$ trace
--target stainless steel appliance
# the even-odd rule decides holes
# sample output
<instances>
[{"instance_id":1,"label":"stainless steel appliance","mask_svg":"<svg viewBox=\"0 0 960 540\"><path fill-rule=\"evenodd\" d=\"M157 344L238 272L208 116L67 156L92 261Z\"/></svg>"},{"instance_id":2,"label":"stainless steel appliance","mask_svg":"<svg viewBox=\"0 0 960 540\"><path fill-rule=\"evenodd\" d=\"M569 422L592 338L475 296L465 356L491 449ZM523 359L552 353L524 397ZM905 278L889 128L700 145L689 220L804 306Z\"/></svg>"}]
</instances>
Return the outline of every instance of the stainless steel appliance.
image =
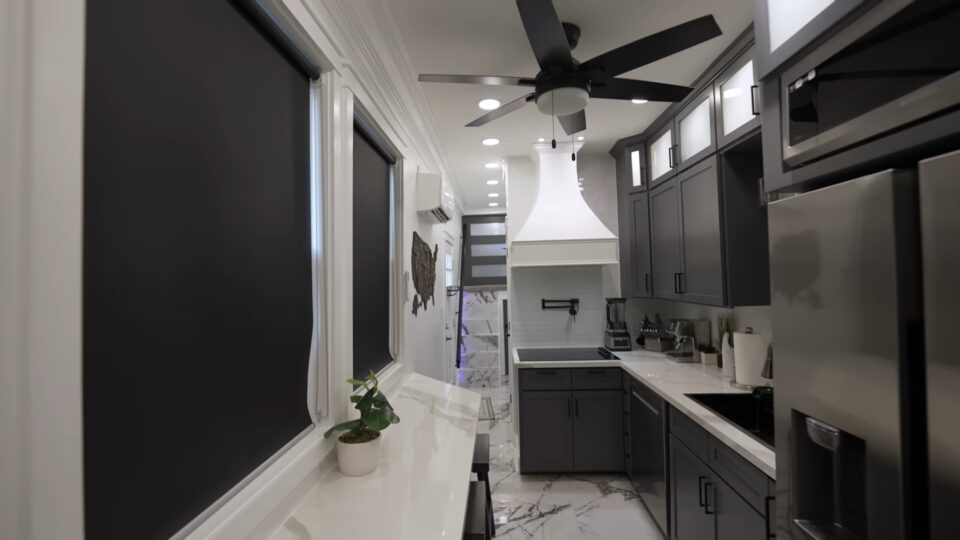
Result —
<instances>
[{"instance_id":1,"label":"stainless steel appliance","mask_svg":"<svg viewBox=\"0 0 960 540\"><path fill-rule=\"evenodd\" d=\"M631 350L632 346L629 332L627 331L625 314L626 302L626 298L606 298L606 326L604 334L604 346L610 350Z\"/></svg>"},{"instance_id":2,"label":"stainless steel appliance","mask_svg":"<svg viewBox=\"0 0 960 540\"><path fill-rule=\"evenodd\" d=\"M923 498L916 488L923 485L922 458L917 454L924 447L922 383L915 372L922 369L919 242L916 174L912 171L886 171L771 203L768 209L771 265L772 313L775 327L776 365L777 514L779 538L853 538L874 540L928 537L916 534L924 519Z\"/></svg>"},{"instance_id":3,"label":"stainless steel appliance","mask_svg":"<svg viewBox=\"0 0 960 540\"><path fill-rule=\"evenodd\" d=\"M956 278L960 265L960 215L957 211L957 204L960 199L960 183L957 175L960 170L960 151L921 162L919 166L924 302L928 446L930 525L930 538L960 538L960 521L957 517L956 501L960 500L960 432L957 428L957 420L960 416L960 357L957 353L955 336L960 324L960 281Z\"/></svg>"},{"instance_id":4,"label":"stainless steel appliance","mask_svg":"<svg viewBox=\"0 0 960 540\"><path fill-rule=\"evenodd\" d=\"M630 381L630 392L629 419L630 425L630 442L627 460L627 473L639 496L665 536L668 531L668 512L667 473L665 435L667 431L666 416L666 404L662 398L642 384L636 381Z\"/></svg>"},{"instance_id":5,"label":"stainless steel appliance","mask_svg":"<svg viewBox=\"0 0 960 540\"><path fill-rule=\"evenodd\" d=\"M960 4L953 0L886 0L810 54L785 71L780 77L782 140L782 158L787 167L802 167L831 154L863 144L879 136L907 128L918 121L960 105L960 50L956 35L960 22Z\"/></svg>"},{"instance_id":6,"label":"stainless steel appliance","mask_svg":"<svg viewBox=\"0 0 960 540\"><path fill-rule=\"evenodd\" d=\"M670 319L666 328L666 332L675 337L675 344L672 350L666 352L670 360L679 363L693 363L699 361L696 351L698 343L709 343L710 335L709 321L705 320L677 319Z\"/></svg>"}]
</instances>

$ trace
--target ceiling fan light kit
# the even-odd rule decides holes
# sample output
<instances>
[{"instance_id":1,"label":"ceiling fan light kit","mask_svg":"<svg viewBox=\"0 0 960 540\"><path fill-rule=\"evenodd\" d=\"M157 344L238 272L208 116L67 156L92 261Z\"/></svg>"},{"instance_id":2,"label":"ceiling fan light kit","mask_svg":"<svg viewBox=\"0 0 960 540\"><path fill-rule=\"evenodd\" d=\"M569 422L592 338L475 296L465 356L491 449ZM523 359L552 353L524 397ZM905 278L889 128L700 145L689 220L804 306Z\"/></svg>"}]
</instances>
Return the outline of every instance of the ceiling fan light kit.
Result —
<instances>
[{"instance_id":1,"label":"ceiling fan light kit","mask_svg":"<svg viewBox=\"0 0 960 540\"><path fill-rule=\"evenodd\" d=\"M571 23L561 23L551 0L517 0L518 10L529 42L541 71L534 77L467 75L420 75L420 82L462 83L507 86L533 87L534 91L509 102L469 123L467 127L481 126L517 110L534 100L540 112L557 118L568 136L586 129L585 110L591 98L623 100L638 103L650 101L677 102L683 100L692 89L686 86L618 78L622 74L674 54L721 35L720 28L711 14L642 38L581 63L573 59L572 52L581 37L580 28Z\"/></svg>"}]
</instances>

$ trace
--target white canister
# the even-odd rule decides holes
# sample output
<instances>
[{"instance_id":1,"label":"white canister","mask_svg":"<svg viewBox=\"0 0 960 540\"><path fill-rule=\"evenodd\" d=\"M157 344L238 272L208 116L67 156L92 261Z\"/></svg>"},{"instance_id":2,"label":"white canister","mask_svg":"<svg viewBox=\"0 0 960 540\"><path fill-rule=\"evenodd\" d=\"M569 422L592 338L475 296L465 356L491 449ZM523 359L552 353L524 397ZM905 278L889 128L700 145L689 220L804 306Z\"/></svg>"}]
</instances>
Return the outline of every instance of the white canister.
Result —
<instances>
[{"instance_id":1,"label":"white canister","mask_svg":"<svg viewBox=\"0 0 960 540\"><path fill-rule=\"evenodd\" d=\"M725 377L735 378L735 354L732 335L727 333L723 336L721 349L722 361L722 375Z\"/></svg>"}]
</instances>

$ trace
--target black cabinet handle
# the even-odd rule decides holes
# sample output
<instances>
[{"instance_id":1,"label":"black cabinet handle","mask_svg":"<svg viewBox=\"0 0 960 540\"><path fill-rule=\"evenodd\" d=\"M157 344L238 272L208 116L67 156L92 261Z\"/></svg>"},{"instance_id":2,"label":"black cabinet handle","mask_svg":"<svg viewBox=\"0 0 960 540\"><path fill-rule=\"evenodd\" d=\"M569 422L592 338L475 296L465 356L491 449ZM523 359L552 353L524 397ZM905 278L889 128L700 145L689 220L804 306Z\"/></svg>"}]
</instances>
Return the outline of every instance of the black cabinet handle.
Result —
<instances>
[{"instance_id":1,"label":"black cabinet handle","mask_svg":"<svg viewBox=\"0 0 960 540\"><path fill-rule=\"evenodd\" d=\"M675 168L676 166L675 160L674 153L676 146L670 146L672 147L668 147L668 162L669 168Z\"/></svg>"},{"instance_id":2,"label":"black cabinet handle","mask_svg":"<svg viewBox=\"0 0 960 540\"><path fill-rule=\"evenodd\" d=\"M698 498L700 507L705 507L704 496L704 482L707 478L704 476L699 476L698 481Z\"/></svg>"},{"instance_id":3,"label":"black cabinet handle","mask_svg":"<svg viewBox=\"0 0 960 540\"><path fill-rule=\"evenodd\" d=\"M758 85L752 85L750 88L751 107L751 111L754 116L760 115L760 111L757 108L757 97Z\"/></svg>"},{"instance_id":4,"label":"black cabinet handle","mask_svg":"<svg viewBox=\"0 0 960 540\"><path fill-rule=\"evenodd\" d=\"M681 294L680 285L680 273L674 273L674 292L677 294Z\"/></svg>"},{"instance_id":5,"label":"black cabinet handle","mask_svg":"<svg viewBox=\"0 0 960 540\"><path fill-rule=\"evenodd\" d=\"M644 282L645 292L650 292L650 273L645 273L644 276Z\"/></svg>"},{"instance_id":6,"label":"black cabinet handle","mask_svg":"<svg viewBox=\"0 0 960 540\"><path fill-rule=\"evenodd\" d=\"M767 496L765 499L765 523L766 539L772 539L776 538L776 531L770 533L771 517L771 507L770 503L775 501L775 497Z\"/></svg>"},{"instance_id":7,"label":"black cabinet handle","mask_svg":"<svg viewBox=\"0 0 960 540\"><path fill-rule=\"evenodd\" d=\"M716 513L716 509L715 505L712 511L710 508L710 504L708 494L708 489L712 489L714 496L714 502L716 502L716 494L714 484L710 482L704 482L704 510L707 515L713 515Z\"/></svg>"},{"instance_id":8,"label":"black cabinet handle","mask_svg":"<svg viewBox=\"0 0 960 540\"><path fill-rule=\"evenodd\" d=\"M682 294L685 293L685 273L682 272L677 275L679 275L678 284L678 293Z\"/></svg>"}]
</instances>

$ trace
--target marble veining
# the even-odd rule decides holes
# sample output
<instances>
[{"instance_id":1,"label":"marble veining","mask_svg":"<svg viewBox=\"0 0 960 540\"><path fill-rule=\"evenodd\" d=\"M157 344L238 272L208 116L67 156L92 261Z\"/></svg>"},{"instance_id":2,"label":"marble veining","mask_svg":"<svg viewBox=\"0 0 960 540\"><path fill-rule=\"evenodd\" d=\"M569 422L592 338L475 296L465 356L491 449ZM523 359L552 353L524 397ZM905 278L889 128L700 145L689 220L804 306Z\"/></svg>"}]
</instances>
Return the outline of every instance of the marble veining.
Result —
<instances>
[{"instance_id":1,"label":"marble veining","mask_svg":"<svg viewBox=\"0 0 960 540\"><path fill-rule=\"evenodd\" d=\"M496 412L495 420L480 422L480 431L490 433L491 485L496 527L496 538L514 540L558 540L590 538L605 539L662 540L659 530L646 512L627 478L621 475L520 475L517 471L517 456L511 409L511 396L508 383L501 387L480 389L481 395L490 398Z\"/></svg>"},{"instance_id":2,"label":"marble veining","mask_svg":"<svg viewBox=\"0 0 960 540\"><path fill-rule=\"evenodd\" d=\"M689 398L686 394L703 393L746 393L731 385L731 378L723 377L717 367L698 364L680 364L669 361L664 354L645 351L624 351L614 353L621 359L605 361L518 362L515 348L512 355L514 367L518 369L544 367L555 367L572 368L583 367L618 366L645 383L674 407L692 419L712 435L731 448L771 478L776 478L774 451L709 409Z\"/></svg>"},{"instance_id":3,"label":"marble veining","mask_svg":"<svg viewBox=\"0 0 960 540\"><path fill-rule=\"evenodd\" d=\"M383 444L379 468L372 474L361 477L344 477L334 464L321 471L316 484L273 535L272 540L365 539L425 540L458 538L462 535L474 445L477 431L480 406L480 394L416 374L410 374L397 393L389 397L401 419L400 423L383 432Z\"/></svg>"}]
</instances>

